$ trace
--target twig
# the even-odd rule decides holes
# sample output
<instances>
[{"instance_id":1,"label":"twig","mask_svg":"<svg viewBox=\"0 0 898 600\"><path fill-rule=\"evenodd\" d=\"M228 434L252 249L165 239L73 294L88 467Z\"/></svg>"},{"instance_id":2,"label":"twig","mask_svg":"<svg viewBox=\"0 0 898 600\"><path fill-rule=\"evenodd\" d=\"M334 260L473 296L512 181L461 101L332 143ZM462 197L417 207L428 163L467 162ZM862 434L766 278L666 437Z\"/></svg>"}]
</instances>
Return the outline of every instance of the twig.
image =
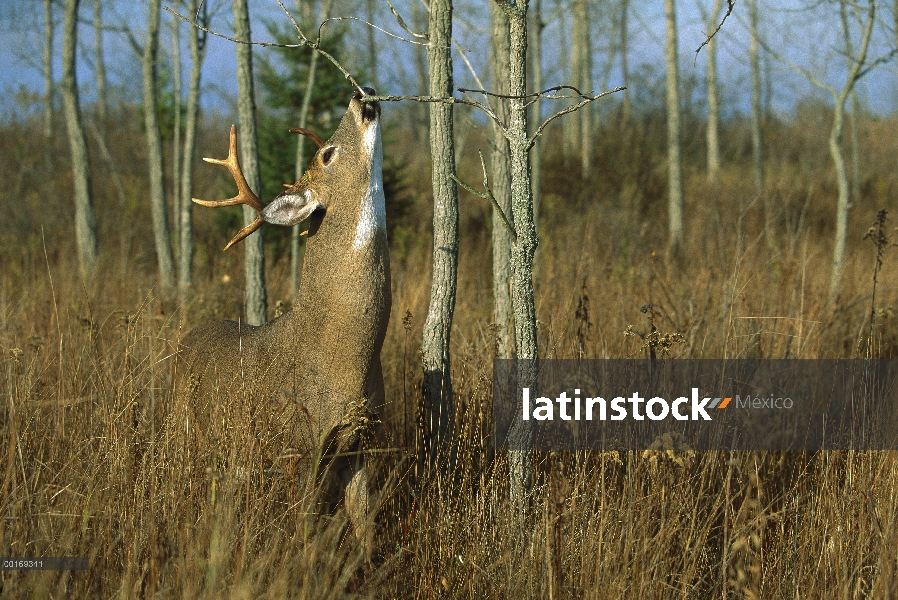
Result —
<instances>
[{"instance_id":1,"label":"twig","mask_svg":"<svg viewBox=\"0 0 898 600\"><path fill-rule=\"evenodd\" d=\"M553 120L564 115L575 111L586 105L607 95L621 91L627 88L622 86L586 99L579 103L556 113L544 121L537 129L533 135L529 140L525 150L529 151L533 146L537 139L548 125Z\"/></svg>"},{"instance_id":2,"label":"twig","mask_svg":"<svg viewBox=\"0 0 898 600\"><path fill-rule=\"evenodd\" d=\"M517 242L517 234L513 226L508 219L492 192L488 182L488 177L483 156L482 151L478 151L483 171L484 177L483 183L486 193L479 192L458 178L454 173L449 176L463 188L469 192L481 198L490 200L512 238L513 242Z\"/></svg>"},{"instance_id":3,"label":"twig","mask_svg":"<svg viewBox=\"0 0 898 600\"><path fill-rule=\"evenodd\" d=\"M400 27L412 36L421 39L427 40L429 36L425 33L416 33L410 29L407 25L404 20L389 0L387 2L390 9Z\"/></svg>"},{"instance_id":4,"label":"twig","mask_svg":"<svg viewBox=\"0 0 898 600\"><path fill-rule=\"evenodd\" d=\"M472 106L481 110L495 122L504 130L505 125L495 114L489 107L482 103L477 101L453 97L411 95L407 96L383 95L379 95L373 96L369 95L361 98L361 102L385 102L409 100L420 102L433 103L462 104Z\"/></svg>"},{"instance_id":5,"label":"twig","mask_svg":"<svg viewBox=\"0 0 898 600\"><path fill-rule=\"evenodd\" d=\"M483 88L485 87L479 77L476 71L467 56L465 52L457 40L453 36L452 40L455 45L458 52L468 68L475 82Z\"/></svg>"},{"instance_id":6,"label":"twig","mask_svg":"<svg viewBox=\"0 0 898 600\"><path fill-rule=\"evenodd\" d=\"M318 33L318 37L314 44L310 44L308 39L302 31L299 25L281 0L276 0L291 21L300 37L303 41L313 49L330 61L344 76L363 97L366 95L365 92L347 70L328 52L320 48L321 36L321 27L325 24L323 23L319 26Z\"/></svg>"},{"instance_id":7,"label":"twig","mask_svg":"<svg viewBox=\"0 0 898 600\"><path fill-rule=\"evenodd\" d=\"M313 43L304 35L298 24L280 0L276 0L290 19L299 35L300 44L282 44L278 43L242 40L211 30L165 6L165 10L193 26L207 33L234 43L251 45L263 47L296 48L308 47L328 59L363 96L365 92L352 76L332 55L320 47L320 28L318 39Z\"/></svg>"},{"instance_id":8,"label":"twig","mask_svg":"<svg viewBox=\"0 0 898 600\"><path fill-rule=\"evenodd\" d=\"M720 30L726 20L732 12L735 6L736 0L727 0L728 8L726 13L716 28L702 43L696 50L694 60L693 66L695 66L699 54L702 48L709 44Z\"/></svg>"},{"instance_id":9,"label":"twig","mask_svg":"<svg viewBox=\"0 0 898 600\"><path fill-rule=\"evenodd\" d=\"M165 6L163 9L200 30L217 37L222 38L235 43L265 47L296 48L313 45L307 40L299 44L283 44L272 42L267 42L240 40L212 30Z\"/></svg>"},{"instance_id":10,"label":"twig","mask_svg":"<svg viewBox=\"0 0 898 600\"><path fill-rule=\"evenodd\" d=\"M429 45L428 42L421 42L408 39L386 30L374 24L354 16L343 16L341 17L331 17L324 21L319 27L323 27L328 21L335 21L352 20L360 22L399 40L412 44L425 46Z\"/></svg>"},{"instance_id":11,"label":"twig","mask_svg":"<svg viewBox=\"0 0 898 600\"><path fill-rule=\"evenodd\" d=\"M477 89L457 88L457 91L464 93L478 93L489 96L507 99L522 99L532 97L536 97L552 99L559 99L579 97L585 99L591 99L593 97L582 92L574 86L562 85L549 88L540 92L536 92L519 96L499 94L490 92L483 89ZM549 95L549 92L556 92L564 89L568 89L576 92L577 96L558 96L555 94Z\"/></svg>"}]
</instances>

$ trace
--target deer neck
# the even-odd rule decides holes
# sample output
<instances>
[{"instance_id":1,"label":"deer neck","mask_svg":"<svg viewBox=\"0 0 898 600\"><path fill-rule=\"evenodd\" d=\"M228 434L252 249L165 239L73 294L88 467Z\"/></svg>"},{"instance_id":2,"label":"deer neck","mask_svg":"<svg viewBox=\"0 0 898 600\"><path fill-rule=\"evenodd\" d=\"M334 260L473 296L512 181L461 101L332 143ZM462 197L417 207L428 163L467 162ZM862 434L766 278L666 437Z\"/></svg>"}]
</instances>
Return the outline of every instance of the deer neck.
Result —
<instances>
[{"instance_id":1,"label":"deer neck","mask_svg":"<svg viewBox=\"0 0 898 600\"><path fill-rule=\"evenodd\" d=\"M327 324L340 324L327 333L340 336L347 342L360 344L378 353L384 337L391 304L389 260L387 242L385 201L382 178L382 150L379 125L368 130L363 141L370 157L368 185L352 186L355 196L335 199L322 215L313 215L310 226L297 301L310 320L302 326L315 328Z\"/></svg>"},{"instance_id":2,"label":"deer neck","mask_svg":"<svg viewBox=\"0 0 898 600\"><path fill-rule=\"evenodd\" d=\"M370 157L369 186L359 205L358 215L354 218L356 225L352 245L354 250L361 251L372 245L378 237L386 242L386 214L382 172L382 145L379 124L366 130L363 141L366 153Z\"/></svg>"}]
</instances>

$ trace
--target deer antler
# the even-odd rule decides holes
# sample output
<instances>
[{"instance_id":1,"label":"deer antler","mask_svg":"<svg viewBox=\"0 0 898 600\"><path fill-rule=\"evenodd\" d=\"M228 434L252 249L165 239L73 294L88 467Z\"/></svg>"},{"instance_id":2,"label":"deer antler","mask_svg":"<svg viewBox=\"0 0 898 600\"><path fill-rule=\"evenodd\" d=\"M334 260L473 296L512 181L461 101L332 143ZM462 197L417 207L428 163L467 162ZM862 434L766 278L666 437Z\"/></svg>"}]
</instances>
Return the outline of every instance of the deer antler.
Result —
<instances>
[{"instance_id":1,"label":"deer antler","mask_svg":"<svg viewBox=\"0 0 898 600\"><path fill-rule=\"evenodd\" d=\"M310 130L302 128L292 128L288 130L291 134L292 133L300 134L310 138L316 144L319 149L325 144L324 140L314 132Z\"/></svg>"},{"instance_id":2,"label":"deer antler","mask_svg":"<svg viewBox=\"0 0 898 600\"><path fill-rule=\"evenodd\" d=\"M238 194L234 197L226 200L216 201L211 201L192 198L193 202L208 207L218 207L244 204L249 206L259 213L264 209L265 205L251 190L241 170L237 156L237 149L236 126L232 125L230 132L228 159L224 160L209 158L202 159L209 163L224 166L229 170L238 188ZM248 236L261 227L264 222L260 215L252 223L239 231L224 248L225 251L235 244Z\"/></svg>"}]
</instances>

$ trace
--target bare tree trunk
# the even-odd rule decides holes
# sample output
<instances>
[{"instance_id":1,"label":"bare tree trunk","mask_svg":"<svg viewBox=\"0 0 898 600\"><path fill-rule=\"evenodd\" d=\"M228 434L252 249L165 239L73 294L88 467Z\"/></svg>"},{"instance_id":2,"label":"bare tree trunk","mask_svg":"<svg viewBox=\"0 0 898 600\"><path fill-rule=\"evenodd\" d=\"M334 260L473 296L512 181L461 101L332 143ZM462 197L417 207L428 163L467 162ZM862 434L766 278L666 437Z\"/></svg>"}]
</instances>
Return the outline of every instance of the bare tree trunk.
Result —
<instances>
[{"instance_id":1,"label":"bare tree trunk","mask_svg":"<svg viewBox=\"0 0 898 600\"><path fill-rule=\"evenodd\" d=\"M584 94L592 95L592 50L590 36L590 14L587 0L575 0L573 8L573 43L577 59L573 67L577 70L573 78L574 83ZM579 128L577 138L580 157L580 165L581 177L585 182L589 178L592 168L594 149L593 131L594 127L593 116L594 106L590 104L583 107L571 116Z\"/></svg>"},{"instance_id":2,"label":"bare tree trunk","mask_svg":"<svg viewBox=\"0 0 898 600\"><path fill-rule=\"evenodd\" d=\"M377 49L375 38L375 29L370 26L366 28L367 34L368 55L367 68L368 72L367 74L371 82L376 86L378 82L377 79L378 64ZM375 13L375 0L366 0L366 18L369 23L374 23Z\"/></svg>"},{"instance_id":3,"label":"bare tree trunk","mask_svg":"<svg viewBox=\"0 0 898 600\"><path fill-rule=\"evenodd\" d=\"M192 220L193 172L193 164L201 90L200 86L202 67L205 55L206 43L206 32L191 26L190 31L191 61L191 70L188 94L182 162L181 196L182 200L180 217L179 292L182 303L187 301L192 280L193 236ZM208 24L207 2L202 2L202 6L198 15L198 0L190 0L189 8L191 16L195 16L200 24L204 26Z\"/></svg>"},{"instance_id":4,"label":"bare tree trunk","mask_svg":"<svg viewBox=\"0 0 898 600\"><path fill-rule=\"evenodd\" d=\"M101 13L101 0L94 0L94 23L95 45L95 76L97 91L97 111L100 130L105 137L107 131L107 108L106 80L105 63L103 53L103 37Z\"/></svg>"},{"instance_id":5,"label":"bare tree trunk","mask_svg":"<svg viewBox=\"0 0 898 600\"><path fill-rule=\"evenodd\" d=\"M720 109L717 82L716 47L716 35L710 39L707 48L707 57L706 76L708 111L707 138L707 177L710 182L716 182L719 178L720 168L719 119ZM715 0L713 10L706 22L709 33L716 29L716 22L722 8L722 0Z\"/></svg>"},{"instance_id":6,"label":"bare tree trunk","mask_svg":"<svg viewBox=\"0 0 898 600\"><path fill-rule=\"evenodd\" d=\"M71 156L71 163L75 205L75 226L76 242L82 274L87 275L91 274L95 268L97 257L97 246L94 215L92 203L89 156L80 112L76 73L77 19L79 0L66 0L64 16L62 82L64 106Z\"/></svg>"},{"instance_id":7,"label":"bare tree trunk","mask_svg":"<svg viewBox=\"0 0 898 600\"><path fill-rule=\"evenodd\" d=\"M665 0L666 32L667 94L667 124L668 140L667 147L668 169L669 211L669 255L674 256L680 255L684 231L683 218L684 207L682 178L680 105L679 100L678 49L675 4L675 0Z\"/></svg>"},{"instance_id":8,"label":"bare tree trunk","mask_svg":"<svg viewBox=\"0 0 898 600\"><path fill-rule=\"evenodd\" d=\"M759 55L759 44L757 0L749 0L750 44L751 81L752 88L751 105L751 127L753 170L754 185L756 195L764 194L763 146L762 131L761 88L761 79ZM772 208L769 203L768 197L764 195L764 214L765 241L769 249L773 243L772 220Z\"/></svg>"},{"instance_id":9,"label":"bare tree trunk","mask_svg":"<svg viewBox=\"0 0 898 600\"><path fill-rule=\"evenodd\" d=\"M162 144L157 112L158 108L157 63L159 36L160 0L150 0L147 31L147 38L143 58L143 86L146 138L147 142L150 191L150 197L155 247L162 291L166 296L172 289L174 284L173 261L166 215Z\"/></svg>"},{"instance_id":10,"label":"bare tree trunk","mask_svg":"<svg viewBox=\"0 0 898 600\"><path fill-rule=\"evenodd\" d=\"M417 44L413 48L415 71L419 95L426 95L429 87L427 72L427 54L424 46ZM414 130L418 142L425 144L425 133L428 121L427 109L423 103L415 103L413 110L415 124ZM411 11L413 26L416 32L424 31L428 25L426 13L418 1L411 2Z\"/></svg>"},{"instance_id":11,"label":"bare tree trunk","mask_svg":"<svg viewBox=\"0 0 898 600\"><path fill-rule=\"evenodd\" d=\"M536 361L538 353L533 283L533 260L538 242L533 219L533 203L528 155L527 116L526 99L527 3L508 0L495 0L504 10L509 22L510 42L508 79L508 94L514 98L509 101L510 110L507 130L511 159L512 214L517 237L512 253L513 275L513 291L512 298L514 309L516 352L518 361L518 386L536 388ZM531 460L533 441L533 431L530 422L524 423L518 414L508 435L510 492L513 509L521 522L525 524L528 500L533 474Z\"/></svg>"},{"instance_id":12,"label":"bare tree trunk","mask_svg":"<svg viewBox=\"0 0 898 600\"><path fill-rule=\"evenodd\" d=\"M319 53L312 51L307 76L306 85L299 116L299 128L307 128L309 109L315 82ZM291 294L295 295L299 286L301 238L301 225L297 224L292 227L291 238ZM295 176L297 181L301 178L306 168L305 144L306 136L297 136L298 141L295 168ZM319 22L323 22L330 13L333 0L326 0L320 5Z\"/></svg>"},{"instance_id":13,"label":"bare tree trunk","mask_svg":"<svg viewBox=\"0 0 898 600\"><path fill-rule=\"evenodd\" d=\"M261 192L261 180L258 156L258 144L252 60L252 48L249 44L237 43L238 112L240 125L240 162L249 187L259 196ZM257 233L244 240L245 299L246 322L251 325L260 325L266 322L266 308L267 304L264 265L263 229L259 229ZM250 42L251 34L247 0L233 0L235 38ZM255 220L256 214L251 207L243 206L244 224L249 225Z\"/></svg>"},{"instance_id":14,"label":"bare tree trunk","mask_svg":"<svg viewBox=\"0 0 898 600\"><path fill-rule=\"evenodd\" d=\"M852 204L858 204L861 200L862 183L863 179L862 172L861 150L860 135L862 115L860 105L856 91L852 90L850 97L850 102L851 110L850 114L851 136L852 162L852 187L851 185Z\"/></svg>"},{"instance_id":15,"label":"bare tree trunk","mask_svg":"<svg viewBox=\"0 0 898 600\"><path fill-rule=\"evenodd\" d=\"M862 69L865 65L875 20L875 0L869 0L866 21L863 25L863 35L860 52L857 56L852 52L848 58L849 74L841 91L837 93L831 89L834 97L834 116L829 141L829 150L834 163L838 193L836 216L836 227L830 289L830 305L834 303L837 298L844 266L845 252L848 224L848 215L851 204L848 173L841 146L843 132L845 104L849 96L854 89L857 81L866 71L862 73ZM849 36L847 16L843 21L846 40ZM840 7L844 12L847 0L841 0Z\"/></svg>"},{"instance_id":16,"label":"bare tree trunk","mask_svg":"<svg viewBox=\"0 0 898 600\"><path fill-rule=\"evenodd\" d=\"M172 14L172 32L173 96L174 122L172 151L173 207L173 213L175 217L173 221L173 238L179 251L180 231L180 220L179 216L182 212L181 203L183 199L180 193L180 189L181 125L181 109L182 103L180 41L180 18ZM180 8L177 3L176 7Z\"/></svg>"},{"instance_id":17,"label":"bare tree trunk","mask_svg":"<svg viewBox=\"0 0 898 600\"><path fill-rule=\"evenodd\" d=\"M859 202L861 194L861 180L860 133L860 108L856 90L852 89L849 95L850 106L851 146L852 154L851 191L852 203ZM854 55L853 45L851 40L846 3L842 2L840 6L840 11L846 55L850 57Z\"/></svg>"},{"instance_id":18,"label":"bare tree trunk","mask_svg":"<svg viewBox=\"0 0 898 600\"><path fill-rule=\"evenodd\" d=\"M833 121L829 138L829 150L835 169L838 194L836 214L836 229L831 277L830 296L831 304L836 299L844 266L845 247L847 232L848 213L850 205L850 195L847 168L843 155L841 146L844 121L844 99L841 103L835 102Z\"/></svg>"},{"instance_id":19,"label":"bare tree trunk","mask_svg":"<svg viewBox=\"0 0 898 600\"><path fill-rule=\"evenodd\" d=\"M573 118L564 119L562 123L562 146L564 154L564 164L566 168L573 168L572 160L579 148L579 121L574 115ZM575 85L578 79L579 65L579 56L576 44L561 43L560 63L567 66L568 81ZM570 10L561 10L558 15L560 31L565 31ZM575 39L575 33L576 25L575 20L571 17L570 34L570 39ZM576 104L576 99L570 100L570 105ZM559 0L559 6L563 3Z\"/></svg>"},{"instance_id":20,"label":"bare tree trunk","mask_svg":"<svg viewBox=\"0 0 898 600\"><path fill-rule=\"evenodd\" d=\"M514 358L513 311L510 286L512 277L511 256L511 239L498 213L494 208L492 218L494 323L496 328L497 358ZM507 77L510 70L509 24L506 14L498 4L493 4L491 12L492 28L491 69L493 91L498 94L509 94ZM495 123L492 127L492 140L491 171L490 186L500 207L508 215L511 209L511 168L508 141L499 127ZM496 114L502 122L507 124L509 119L508 100L495 97Z\"/></svg>"},{"instance_id":21,"label":"bare tree trunk","mask_svg":"<svg viewBox=\"0 0 898 600\"><path fill-rule=\"evenodd\" d=\"M453 401L450 365L450 336L456 296L458 261L458 230L459 224L457 187L452 177L455 171L455 155L453 125L453 108L452 104L430 103L430 136L434 206L433 271L429 311L423 328L422 355L424 383L425 417L431 436L430 459L435 461L439 448L450 443L453 415ZM452 39L452 0L431 0L430 5L428 56L430 75L430 96L451 97L453 90L451 45Z\"/></svg>"},{"instance_id":22,"label":"bare tree trunk","mask_svg":"<svg viewBox=\"0 0 898 600\"><path fill-rule=\"evenodd\" d=\"M542 91L543 82L542 73L542 31L546 24L542 21L541 0L533 0L531 15L531 22L529 28L531 33L529 53L531 90L535 93ZM534 225L539 232L539 210L541 198L542 142L541 136L536 141L530 153L531 177L533 201ZM529 118L530 122L531 136L540 121L542 112L542 100L538 97L533 99Z\"/></svg>"},{"instance_id":23,"label":"bare tree trunk","mask_svg":"<svg viewBox=\"0 0 898 600\"><path fill-rule=\"evenodd\" d=\"M629 45L628 19L629 13L629 0L621 0L620 33L620 45L621 65L623 84L626 89L624 90L623 111L621 122L622 127L626 127L628 123L632 108L629 82L630 78L629 73L629 63L628 59Z\"/></svg>"},{"instance_id":24,"label":"bare tree trunk","mask_svg":"<svg viewBox=\"0 0 898 600\"><path fill-rule=\"evenodd\" d=\"M45 22L43 62L44 88L43 132L46 155L48 159L52 156L51 147L53 136L53 69L52 65L53 37L52 0L43 0Z\"/></svg>"}]
</instances>

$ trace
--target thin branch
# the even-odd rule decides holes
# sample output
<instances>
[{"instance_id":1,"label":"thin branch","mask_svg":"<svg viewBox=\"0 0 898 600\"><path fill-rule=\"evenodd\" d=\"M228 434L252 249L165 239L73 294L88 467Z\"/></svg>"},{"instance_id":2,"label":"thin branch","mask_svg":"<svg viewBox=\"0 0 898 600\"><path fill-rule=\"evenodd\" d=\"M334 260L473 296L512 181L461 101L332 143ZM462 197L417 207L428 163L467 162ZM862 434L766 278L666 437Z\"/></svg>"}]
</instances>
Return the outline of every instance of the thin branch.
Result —
<instances>
[{"instance_id":1,"label":"thin branch","mask_svg":"<svg viewBox=\"0 0 898 600\"><path fill-rule=\"evenodd\" d=\"M481 86L481 88L485 87L479 77L476 71L467 56L465 52L454 36L452 40L455 45L458 52L468 68L473 78L477 84Z\"/></svg>"},{"instance_id":2,"label":"thin branch","mask_svg":"<svg viewBox=\"0 0 898 600\"><path fill-rule=\"evenodd\" d=\"M298 34L301 44L282 44L270 42L247 41L231 37L209 29L166 7L165 10L197 28L208 33L235 43L266 47L297 48L308 47L328 59L360 93L364 96L364 91L348 71L329 53L320 47L320 26L318 39L313 43L305 36L298 24L286 8L281 0L276 0L293 24Z\"/></svg>"},{"instance_id":3,"label":"thin branch","mask_svg":"<svg viewBox=\"0 0 898 600\"><path fill-rule=\"evenodd\" d=\"M766 42L759 36L758 41L759 45L769 54L775 59L785 64L805 78L814 85L832 94L834 98L838 98L838 93L835 88L824 83L810 71L786 58L768 46Z\"/></svg>"},{"instance_id":4,"label":"thin branch","mask_svg":"<svg viewBox=\"0 0 898 600\"><path fill-rule=\"evenodd\" d=\"M404 30L410 35L419 39L428 40L430 36L426 33L416 33L410 28L402 17L389 0L387 0L388 5L398 24ZM475 81L482 87L484 87L477 73L460 44L455 37L452 37L452 41ZM425 4L425 9L429 11L429 7Z\"/></svg>"},{"instance_id":5,"label":"thin branch","mask_svg":"<svg viewBox=\"0 0 898 600\"><path fill-rule=\"evenodd\" d=\"M498 94L487 91L483 89L478 89L457 88L457 91L464 93L477 93L498 98L511 99L522 99L532 97L538 97L552 99L566 99L578 97L589 100L592 96L585 94L575 87L564 85L562 86L556 86L542 91L519 96ZM577 96L558 96L555 94L549 95L549 92L556 92L564 89L568 89L576 92Z\"/></svg>"},{"instance_id":6,"label":"thin branch","mask_svg":"<svg viewBox=\"0 0 898 600\"><path fill-rule=\"evenodd\" d=\"M117 25L102 25L100 30L124 34L127 38L128 42L132 49L138 56L142 56L144 51L142 46L135 36L131 28L124 24Z\"/></svg>"},{"instance_id":7,"label":"thin branch","mask_svg":"<svg viewBox=\"0 0 898 600\"><path fill-rule=\"evenodd\" d=\"M307 39L303 43L297 44L283 44L271 42L251 41L241 40L212 30L194 21L167 7L163 7L163 9L200 30L212 35L235 43L242 44L265 47L296 48L301 48L307 46L313 46Z\"/></svg>"},{"instance_id":8,"label":"thin branch","mask_svg":"<svg viewBox=\"0 0 898 600\"><path fill-rule=\"evenodd\" d=\"M814 85L828 92L832 95L834 102L844 102L856 82L874 67L888 60L897 53L898 48L868 64L866 58L875 21L875 3L870 0L869 5L867 22L864 28L860 54L856 57L847 57L848 62L852 63L845 84L841 91L832 86L826 84L808 70L792 62L770 48L760 37L759 42L765 51L803 76Z\"/></svg>"},{"instance_id":9,"label":"thin branch","mask_svg":"<svg viewBox=\"0 0 898 600\"><path fill-rule=\"evenodd\" d=\"M335 21L352 20L360 22L399 40L412 44L427 46L429 42L421 42L408 39L393 33L360 18L352 16L344 16L340 17L330 17L320 25L322 26L329 21Z\"/></svg>"},{"instance_id":10,"label":"thin branch","mask_svg":"<svg viewBox=\"0 0 898 600\"><path fill-rule=\"evenodd\" d=\"M295 19L289 11L280 0L278 0L278 4L279 4L286 15L293 25L299 36L302 41L307 44L311 45L308 39L302 31L301 28ZM320 37L321 35L319 26L319 36L318 41L320 41Z\"/></svg>"},{"instance_id":11,"label":"thin branch","mask_svg":"<svg viewBox=\"0 0 898 600\"><path fill-rule=\"evenodd\" d=\"M478 108L505 131L505 125L488 106L478 101L452 97L429 96L415 95L402 96L388 95L367 95L359 99L363 102L386 102L410 100L418 102L433 103L462 104Z\"/></svg>"},{"instance_id":12,"label":"thin branch","mask_svg":"<svg viewBox=\"0 0 898 600\"><path fill-rule=\"evenodd\" d=\"M588 98L579 103L556 113L544 121L537 129L528 141L525 150L529 151L533 146L537 139L548 125L550 123L557 118L575 111L592 102L608 95L628 89L622 86Z\"/></svg>"},{"instance_id":13,"label":"thin branch","mask_svg":"<svg viewBox=\"0 0 898 600\"><path fill-rule=\"evenodd\" d=\"M736 0L727 0L728 8L726 13L717 27L702 43L696 50L694 60L693 66L695 66L698 56L702 48L709 44L721 29L726 20L732 12L735 6Z\"/></svg>"},{"instance_id":14,"label":"thin branch","mask_svg":"<svg viewBox=\"0 0 898 600\"><path fill-rule=\"evenodd\" d=\"M469 192L481 198L490 200L494 208L498 213L503 223L511 236L514 244L517 240L517 233L494 196L489 185L487 171L482 151L478 151L483 171L484 178L483 183L486 193L479 192L464 182L453 173L450 176L456 183Z\"/></svg>"},{"instance_id":15,"label":"thin branch","mask_svg":"<svg viewBox=\"0 0 898 600\"><path fill-rule=\"evenodd\" d=\"M898 48L895 48L886 54L876 58L858 72L856 80L860 79L864 76L871 70L877 66L890 61L894 57L898 54Z\"/></svg>"},{"instance_id":16,"label":"thin branch","mask_svg":"<svg viewBox=\"0 0 898 600\"><path fill-rule=\"evenodd\" d=\"M410 29L404 20L389 0L387 2L390 9L400 27L412 36L421 39L428 40L428 33L416 33Z\"/></svg>"}]
</instances>

